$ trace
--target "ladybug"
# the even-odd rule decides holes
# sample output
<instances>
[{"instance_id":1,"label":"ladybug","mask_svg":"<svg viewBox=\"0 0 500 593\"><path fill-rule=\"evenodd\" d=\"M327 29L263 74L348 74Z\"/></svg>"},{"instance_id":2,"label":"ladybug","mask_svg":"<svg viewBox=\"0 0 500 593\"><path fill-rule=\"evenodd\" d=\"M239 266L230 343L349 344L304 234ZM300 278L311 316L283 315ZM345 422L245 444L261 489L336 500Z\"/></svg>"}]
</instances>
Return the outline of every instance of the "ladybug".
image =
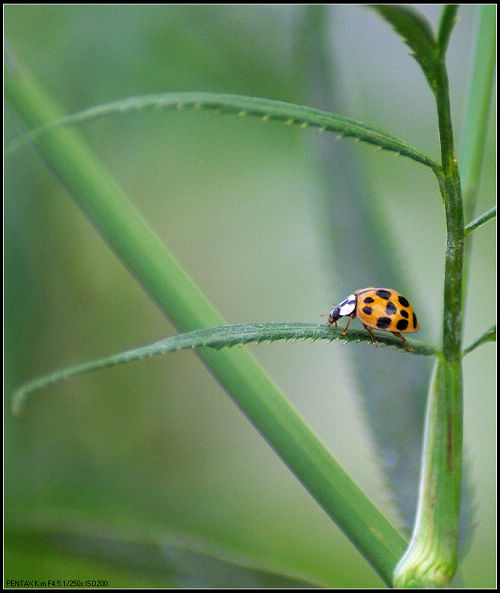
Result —
<instances>
[{"instance_id":1,"label":"ladybug","mask_svg":"<svg viewBox=\"0 0 500 593\"><path fill-rule=\"evenodd\" d=\"M357 290L339 303L330 312L327 325L337 324L338 318L347 316L350 318L342 334L346 333L351 320L357 316L370 335L375 346L377 342L371 328L389 331L402 340L404 347L411 351L415 351L406 341L402 333L412 333L418 331L419 327L416 315L410 303L403 295L392 289L370 287Z\"/></svg>"}]
</instances>

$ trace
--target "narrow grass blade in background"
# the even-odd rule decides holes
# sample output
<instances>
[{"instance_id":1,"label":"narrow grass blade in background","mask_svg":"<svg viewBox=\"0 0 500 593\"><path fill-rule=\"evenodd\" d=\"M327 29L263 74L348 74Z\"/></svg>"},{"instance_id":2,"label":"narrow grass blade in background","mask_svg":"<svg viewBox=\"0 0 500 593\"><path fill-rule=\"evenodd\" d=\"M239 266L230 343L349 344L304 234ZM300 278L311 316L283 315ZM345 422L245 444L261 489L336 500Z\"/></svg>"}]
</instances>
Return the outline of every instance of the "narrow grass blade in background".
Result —
<instances>
[{"instance_id":1,"label":"narrow grass blade in background","mask_svg":"<svg viewBox=\"0 0 500 593\"><path fill-rule=\"evenodd\" d=\"M333 255L329 264L334 264L338 294L331 296L332 300L343 298L355 289L377 282L386 286L396 287L410 298L416 285L406 278L393 230L387 222L384 212L373 198L369 180L364 174L365 169L354 147L346 143L331 143L326 137L313 138L314 148L319 154L318 160L325 188L324 202L318 206L318 224L326 243L325 251ZM404 526L410 530L415 514L426 395L431 371L431 362L413 357L395 357L389 352L380 353L369 365L356 351L347 353L360 396L366 422L372 432L377 450L377 459L381 466L390 496L398 507ZM341 112L345 110L340 90L345 85L335 78L338 74L330 41L331 28L327 16L336 7L309 6L304 8L297 37L297 54L308 60L300 65L300 75L307 84L304 101L322 108ZM365 257L368 252L376 257Z\"/></svg>"},{"instance_id":2,"label":"narrow grass blade in background","mask_svg":"<svg viewBox=\"0 0 500 593\"><path fill-rule=\"evenodd\" d=\"M473 67L470 75L469 94L465 124L461 145L460 155L460 166L462 174L466 223L475 215L475 207L484 158L484 153L487 128L492 99L492 89L495 72L496 52L496 7L492 5L484 5L480 8Z\"/></svg>"},{"instance_id":3,"label":"narrow grass blade in background","mask_svg":"<svg viewBox=\"0 0 500 593\"><path fill-rule=\"evenodd\" d=\"M117 576L123 574L125 579L124 588L176 587L181 588L315 588L328 586L306 575L289 573L277 567L248 561L215 544L182 534L156 530L121 529L82 520L60 512L57 517L49 516L32 523L25 517L10 525L5 534L8 550L25 550L29 554L43 546L38 555L57 554L63 567L66 560L70 571L75 570L74 563L85 558L101 567L102 574L113 575L112 579L90 577L88 587L121 588L116 584ZM57 580L62 581L62 576L53 575L54 588Z\"/></svg>"}]
</instances>

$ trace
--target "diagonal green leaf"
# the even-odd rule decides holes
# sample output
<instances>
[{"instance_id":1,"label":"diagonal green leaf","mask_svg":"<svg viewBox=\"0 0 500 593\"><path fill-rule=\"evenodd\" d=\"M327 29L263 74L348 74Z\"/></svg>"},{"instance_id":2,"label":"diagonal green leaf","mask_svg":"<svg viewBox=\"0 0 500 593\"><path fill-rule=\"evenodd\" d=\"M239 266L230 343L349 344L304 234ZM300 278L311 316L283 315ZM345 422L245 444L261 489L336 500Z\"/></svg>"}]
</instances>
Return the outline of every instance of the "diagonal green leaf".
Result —
<instances>
[{"instance_id":1,"label":"diagonal green leaf","mask_svg":"<svg viewBox=\"0 0 500 593\"><path fill-rule=\"evenodd\" d=\"M494 206L488 210L465 226L464 230L466 236L467 235L478 228L479 228L485 224L489 221L496 217L496 206Z\"/></svg>"},{"instance_id":2,"label":"diagonal green leaf","mask_svg":"<svg viewBox=\"0 0 500 593\"><path fill-rule=\"evenodd\" d=\"M464 349L463 354L464 356L471 352L479 346L485 343L492 341L496 341L496 324L482 334L468 346Z\"/></svg>"},{"instance_id":3,"label":"diagonal green leaf","mask_svg":"<svg viewBox=\"0 0 500 593\"><path fill-rule=\"evenodd\" d=\"M238 324L197 330L161 340L149 345L136 348L101 359L57 371L30 382L21 387L13 393L12 404L14 414L19 414L28 395L43 388L85 373L180 350L209 347L217 350L243 344L292 340L321 340L351 342L363 342L371 344L371 338L367 332L352 330L342 336L341 329L321 325L301 323L255 323L253 324ZM400 340L388 334L377 336L378 343L384 346L391 346L406 351ZM431 355L437 353L431 345L412 342L416 354Z\"/></svg>"},{"instance_id":4,"label":"diagonal green leaf","mask_svg":"<svg viewBox=\"0 0 500 593\"><path fill-rule=\"evenodd\" d=\"M439 169L439 165L429 157L408 143L388 133L353 119L312 108L269 99L212 93L196 92L179 92L131 97L105 104L57 119L22 136L12 143L8 150L12 152L24 144L37 139L48 131L61 126L73 125L89 121L101 117L146 109L174 109L181 111L188 108L209 110L213 113L234 114L240 117L252 116L259 117L264 121L271 120L281 121L288 125L296 125L302 128L312 127L323 131L334 132L341 137L350 137L376 146L381 149L391 151L431 167L434 171Z\"/></svg>"},{"instance_id":5,"label":"diagonal green leaf","mask_svg":"<svg viewBox=\"0 0 500 593\"><path fill-rule=\"evenodd\" d=\"M386 5L372 5L371 7L375 10L387 21L388 21L405 42L412 50L412 55L420 65L432 89L435 90L437 80L436 71L439 65L439 59L438 46L431 27L427 20L419 13L412 8L399 5Z\"/></svg>"}]
</instances>

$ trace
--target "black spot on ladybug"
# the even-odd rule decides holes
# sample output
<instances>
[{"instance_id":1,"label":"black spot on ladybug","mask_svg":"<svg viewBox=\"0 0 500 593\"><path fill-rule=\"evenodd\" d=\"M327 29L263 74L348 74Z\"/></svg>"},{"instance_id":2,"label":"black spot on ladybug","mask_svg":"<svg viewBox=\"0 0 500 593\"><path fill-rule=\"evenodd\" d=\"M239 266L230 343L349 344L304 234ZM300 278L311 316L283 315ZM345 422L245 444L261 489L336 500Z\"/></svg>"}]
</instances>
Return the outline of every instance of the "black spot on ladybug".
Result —
<instances>
[{"instance_id":1,"label":"black spot on ladybug","mask_svg":"<svg viewBox=\"0 0 500 593\"><path fill-rule=\"evenodd\" d=\"M408 307L410 306L409 302L404 296L400 295L398 295L398 299L400 303L403 307Z\"/></svg>"},{"instance_id":2,"label":"black spot on ladybug","mask_svg":"<svg viewBox=\"0 0 500 593\"><path fill-rule=\"evenodd\" d=\"M374 299L372 297L368 296L364 299L364 303L370 303L374 302Z\"/></svg>"},{"instance_id":3,"label":"black spot on ladybug","mask_svg":"<svg viewBox=\"0 0 500 593\"><path fill-rule=\"evenodd\" d=\"M391 292L388 291L383 289L380 289L376 291L377 296L378 296L383 299L388 300L391 296Z\"/></svg>"},{"instance_id":4,"label":"black spot on ladybug","mask_svg":"<svg viewBox=\"0 0 500 593\"><path fill-rule=\"evenodd\" d=\"M386 309L386 314L389 315L393 315L395 314L397 310L395 305L390 300L387 304Z\"/></svg>"},{"instance_id":5,"label":"black spot on ladybug","mask_svg":"<svg viewBox=\"0 0 500 593\"><path fill-rule=\"evenodd\" d=\"M413 327L416 328L418 324L416 315L417 314L413 313Z\"/></svg>"},{"instance_id":6,"label":"black spot on ladybug","mask_svg":"<svg viewBox=\"0 0 500 593\"><path fill-rule=\"evenodd\" d=\"M371 315L373 312L373 311L372 307L366 306L361 310L367 315Z\"/></svg>"},{"instance_id":7,"label":"black spot on ladybug","mask_svg":"<svg viewBox=\"0 0 500 593\"><path fill-rule=\"evenodd\" d=\"M401 316L407 319L408 319L409 316L407 311L405 310L401 310L400 313Z\"/></svg>"},{"instance_id":8,"label":"black spot on ladybug","mask_svg":"<svg viewBox=\"0 0 500 593\"><path fill-rule=\"evenodd\" d=\"M391 323L391 319L387 317L380 317L377 321L377 322L376 326L380 329L386 329Z\"/></svg>"},{"instance_id":9,"label":"black spot on ladybug","mask_svg":"<svg viewBox=\"0 0 500 593\"><path fill-rule=\"evenodd\" d=\"M408 325L408 321L405 319L400 319L397 323L397 325L396 326L399 331L403 331L407 329Z\"/></svg>"}]
</instances>

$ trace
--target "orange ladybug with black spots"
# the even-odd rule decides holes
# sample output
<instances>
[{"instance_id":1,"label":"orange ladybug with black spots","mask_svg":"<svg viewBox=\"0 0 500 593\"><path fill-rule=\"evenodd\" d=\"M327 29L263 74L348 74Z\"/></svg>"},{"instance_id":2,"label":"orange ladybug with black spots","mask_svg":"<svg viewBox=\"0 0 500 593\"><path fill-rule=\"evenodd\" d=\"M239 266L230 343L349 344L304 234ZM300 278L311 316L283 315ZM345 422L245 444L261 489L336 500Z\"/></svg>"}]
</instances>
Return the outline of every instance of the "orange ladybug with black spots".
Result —
<instances>
[{"instance_id":1,"label":"orange ladybug with black spots","mask_svg":"<svg viewBox=\"0 0 500 593\"><path fill-rule=\"evenodd\" d=\"M406 341L402 333L413 333L419 330L418 320L412 306L405 297L393 289L369 287L357 290L339 303L330 312L327 325L337 324L337 320L341 317L349 317L346 327L342 332L342 336L346 333L351 320L357 316L370 335L374 344L378 343L372 331L374 329L389 331L402 340L404 347L411 351L415 351Z\"/></svg>"}]
</instances>

